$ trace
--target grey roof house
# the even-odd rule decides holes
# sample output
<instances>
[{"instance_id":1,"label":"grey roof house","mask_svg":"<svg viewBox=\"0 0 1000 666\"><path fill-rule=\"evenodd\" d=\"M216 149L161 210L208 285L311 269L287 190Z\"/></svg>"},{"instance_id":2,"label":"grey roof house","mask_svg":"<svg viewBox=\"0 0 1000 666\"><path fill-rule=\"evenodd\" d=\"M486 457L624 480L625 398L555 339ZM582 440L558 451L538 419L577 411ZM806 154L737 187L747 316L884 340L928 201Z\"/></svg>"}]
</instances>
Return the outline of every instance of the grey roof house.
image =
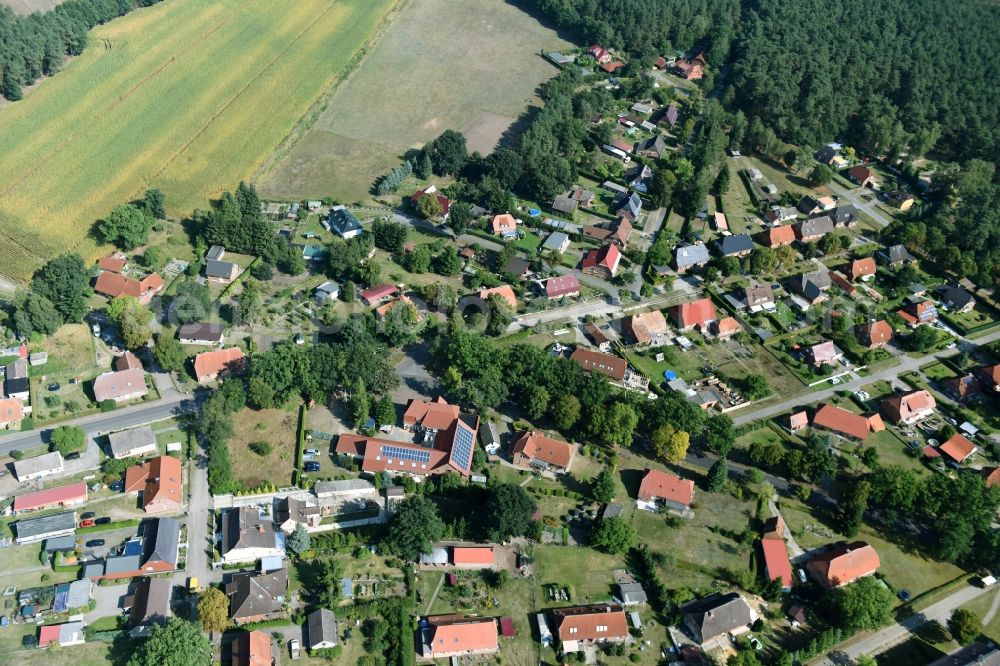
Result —
<instances>
[{"instance_id":1,"label":"grey roof house","mask_svg":"<svg viewBox=\"0 0 1000 666\"><path fill-rule=\"evenodd\" d=\"M974 307L976 302L974 296L964 289L957 287L948 287L942 295L941 302L950 310L960 312L964 312L970 310Z\"/></svg>"},{"instance_id":2,"label":"grey roof house","mask_svg":"<svg viewBox=\"0 0 1000 666\"><path fill-rule=\"evenodd\" d=\"M337 206L330 209L327 219L324 223L328 230L345 239L352 238L361 234L363 230L360 221L348 210L343 206Z\"/></svg>"},{"instance_id":3,"label":"grey roof house","mask_svg":"<svg viewBox=\"0 0 1000 666\"><path fill-rule=\"evenodd\" d=\"M108 434L108 441L113 457L119 459L157 453L157 447L156 437L149 426L144 426Z\"/></svg>"},{"instance_id":4,"label":"grey roof house","mask_svg":"<svg viewBox=\"0 0 1000 666\"><path fill-rule=\"evenodd\" d=\"M129 623L132 628L130 635L134 638L148 635L156 625L165 624L171 615L170 603L173 587L171 579L165 578L142 577L138 581L133 603L130 613Z\"/></svg>"},{"instance_id":5,"label":"grey roof house","mask_svg":"<svg viewBox=\"0 0 1000 666\"><path fill-rule=\"evenodd\" d=\"M704 645L725 637L729 634L737 634L747 632L758 617L739 593L732 592L727 594L716 593L687 603L680 608L686 624L700 644Z\"/></svg>"},{"instance_id":6,"label":"grey roof house","mask_svg":"<svg viewBox=\"0 0 1000 666\"><path fill-rule=\"evenodd\" d=\"M621 583L615 585L615 597L625 606L639 605L647 603L647 596L641 584L634 582L629 583Z\"/></svg>"},{"instance_id":7,"label":"grey roof house","mask_svg":"<svg viewBox=\"0 0 1000 666\"><path fill-rule=\"evenodd\" d=\"M789 285L791 289L812 303L816 301L823 296L823 292L832 287L832 280L828 271L820 271L805 273L795 276L789 280Z\"/></svg>"},{"instance_id":8,"label":"grey roof house","mask_svg":"<svg viewBox=\"0 0 1000 666\"><path fill-rule=\"evenodd\" d=\"M287 570L283 568L266 573L254 571L240 572L232 575L229 582L224 586L225 592L230 599L230 617L237 622L248 622L261 621L282 613L287 594L288 582Z\"/></svg>"},{"instance_id":9,"label":"grey roof house","mask_svg":"<svg viewBox=\"0 0 1000 666\"><path fill-rule=\"evenodd\" d=\"M540 252L551 252L562 253L570 246L570 238L565 232L552 232L540 247Z\"/></svg>"},{"instance_id":10,"label":"grey roof house","mask_svg":"<svg viewBox=\"0 0 1000 666\"><path fill-rule=\"evenodd\" d=\"M254 561L269 556L284 556L284 535L275 529L275 524L270 520L265 520L254 506L228 509L222 519L222 539L220 548L223 560L230 563Z\"/></svg>"},{"instance_id":11,"label":"grey roof house","mask_svg":"<svg viewBox=\"0 0 1000 666\"><path fill-rule=\"evenodd\" d=\"M307 645L309 650L329 648L337 646L337 627L334 612L328 609L323 608L314 611L307 616L307 632L308 640Z\"/></svg>"},{"instance_id":12,"label":"grey roof house","mask_svg":"<svg viewBox=\"0 0 1000 666\"><path fill-rule=\"evenodd\" d=\"M205 270L205 275L207 279L217 282L230 282L236 278L239 274L240 270L238 265L232 262L208 259L206 263Z\"/></svg>"},{"instance_id":13,"label":"grey roof house","mask_svg":"<svg viewBox=\"0 0 1000 666\"><path fill-rule=\"evenodd\" d=\"M898 244L889 247L882 251L880 254L887 264L891 266L902 264L907 264L915 261L915 257L908 251L905 245Z\"/></svg>"},{"instance_id":14,"label":"grey roof house","mask_svg":"<svg viewBox=\"0 0 1000 666\"><path fill-rule=\"evenodd\" d=\"M838 206L831 211L830 214L834 221L836 226L851 226L858 221L858 210L851 204L847 204Z\"/></svg>"},{"instance_id":15,"label":"grey roof house","mask_svg":"<svg viewBox=\"0 0 1000 666\"><path fill-rule=\"evenodd\" d=\"M206 261L220 261L224 258L225 252L225 247L217 245L213 245L206 254Z\"/></svg>"},{"instance_id":16,"label":"grey roof house","mask_svg":"<svg viewBox=\"0 0 1000 666\"><path fill-rule=\"evenodd\" d=\"M632 221L638 217L642 209L642 201L637 192L634 192L627 197L623 193L616 196L613 203L615 213Z\"/></svg>"},{"instance_id":17,"label":"grey roof house","mask_svg":"<svg viewBox=\"0 0 1000 666\"><path fill-rule=\"evenodd\" d=\"M158 562L176 567L178 563L178 552L180 540L180 523L172 518L159 518L152 522L147 524L144 531L143 548L143 563Z\"/></svg>"},{"instance_id":18,"label":"grey roof house","mask_svg":"<svg viewBox=\"0 0 1000 666\"><path fill-rule=\"evenodd\" d=\"M693 267L702 266L711 261L707 247L702 243L695 244L686 246L678 246L675 250L675 266L678 271L683 271Z\"/></svg>"},{"instance_id":19,"label":"grey roof house","mask_svg":"<svg viewBox=\"0 0 1000 666\"><path fill-rule=\"evenodd\" d=\"M318 302L323 303L335 300L339 297L340 292L340 288L339 284L333 281L326 281L317 287L314 293L314 299Z\"/></svg>"},{"instance_id":20,"label":"grey roof house","mask_svg":"<svg viewBox=\"0 0 1000 666\"><path fill-rule=\"evenodd\" d=\"M73 510L36 518L20 519L13 524L16 535L17 544L31 543L65 535L75 534L76 526L76 514Z\"/></svg>"},{"instance_id":21,"label":"grey roof house","mask_svg":"<svg viewBox=\"0 0 1000 666\"><path fill-rule=\"evenodd\" d=\"M729 236L724 236L717 241L717 246L722 256L743 256L749 254L753 249L753 242L751 238L748 234L743 233Z\"/></svg>"},{"instance_id":22,"label":"grey roof house","mask_svg":"<svg viewBox=\"0 0 1000 666\"><path fill-rule=\"evenodd\" d=\"M210 345L221 344L224 340L225 325L221 323L215 323L203 322L182 325L178 330L177 335L178 341L183 344L204 345Z\"/></svg>"}]
</instances>

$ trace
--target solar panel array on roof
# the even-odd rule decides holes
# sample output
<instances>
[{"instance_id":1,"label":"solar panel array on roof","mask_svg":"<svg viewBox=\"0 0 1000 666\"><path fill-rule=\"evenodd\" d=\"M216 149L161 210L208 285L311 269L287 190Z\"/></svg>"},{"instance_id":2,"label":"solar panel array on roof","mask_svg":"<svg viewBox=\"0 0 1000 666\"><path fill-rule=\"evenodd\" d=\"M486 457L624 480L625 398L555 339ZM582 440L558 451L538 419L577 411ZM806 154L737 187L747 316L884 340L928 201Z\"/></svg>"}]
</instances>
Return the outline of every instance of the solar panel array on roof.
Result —
<instances>
[{"instance_id":1,"label":"solar panel array on roof","mask_svg":"<svg viewBox=\"0 0 1000 666\"><path fill-rule=\"evenodd\" d=\"M474 444L474 437L472 432L462 427L457 428L452 454L455 460L462 469L469 469L471 462Z\"/></svg>"},{"instance_id":2,"label":"solar panel array on roof","mask_svg":"<svg viewBox=\"0 0 1000 666\"><path fill-rule=\"evenodd\" d=\"M124 548L122 555L127 556L140 555L142 552L142 541L135 539L133 539L126 542Z\"/></svg>"},{"instance_id":3,"label":"solar panel array on roof","mask_svg":"<svg viewBox=\"0 0 1000 666\"><path fill-rule=\"evenodd\" d=\"M381 447L381 455L388 458L424 463L428 463L430 459L430 451L418 450L395 446L387 446L385 445Z\"/></svg>"}]
</instances>

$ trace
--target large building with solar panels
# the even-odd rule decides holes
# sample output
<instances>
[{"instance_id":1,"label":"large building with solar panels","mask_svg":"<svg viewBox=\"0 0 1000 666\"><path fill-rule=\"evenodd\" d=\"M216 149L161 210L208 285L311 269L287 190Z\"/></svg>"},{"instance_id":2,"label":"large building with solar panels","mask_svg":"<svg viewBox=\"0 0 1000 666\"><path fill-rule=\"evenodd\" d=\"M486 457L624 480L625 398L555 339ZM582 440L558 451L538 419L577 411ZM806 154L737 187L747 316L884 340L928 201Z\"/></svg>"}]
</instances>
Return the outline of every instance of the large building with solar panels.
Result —
<instances>
[{"instance_id":1,"label":"large building with solar panels","mask_svg":"<svg viewBox=\"0 0 1000 666\"><path fill-rule=\"evenodd\" d=\"M424 476L454 471L466 477L470 474L479 421L478 416L461 413L458 407L440 398L432 402L410 400L403 418L403 428L408 434L407 442L349 434L340 435L336 453L349 455L360 461L361 467L366 472L387 472Z\"/></svg>"}]
</instances>

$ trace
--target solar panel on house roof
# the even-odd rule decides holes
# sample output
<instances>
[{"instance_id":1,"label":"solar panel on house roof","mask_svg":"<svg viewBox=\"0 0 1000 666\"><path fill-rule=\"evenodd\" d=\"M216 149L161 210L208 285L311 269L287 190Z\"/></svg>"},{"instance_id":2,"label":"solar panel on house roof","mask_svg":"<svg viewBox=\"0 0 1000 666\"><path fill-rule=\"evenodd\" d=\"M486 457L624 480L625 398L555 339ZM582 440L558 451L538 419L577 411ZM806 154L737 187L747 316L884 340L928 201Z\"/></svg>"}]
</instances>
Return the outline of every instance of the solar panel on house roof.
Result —
<instances>
[{"instance_id":1,"label":"solar panel on house roof","mask_svg":"<svg viewBox=\"0 0 1000 666\"><path fill-rule=\"evenodd\" d=\"M430 451L417 450L401 447L384 445L381 449L381 455L388 458L418 462L423 463L428 463L430 459Z\"/></svg>"},{"instance_id":2,"label":"solar panel on house roof","mask_svg":"<svg viewBox=\"0 0 1000 666\"><path fill-rule=\"evenodd\" d=\"M473 434L469 430L459 427L457 430L453 450L453 456L458 464L463 469L468 469L470 466L474 443Z\"/></svg>"},{"instance_id":3,"label":"solar panel on house roof","mask_svg":"<svg viewBox=\"0 0 1000 666\"><path fill-rule=\"evenodd\" d=\"M127 556L140 555L142 551L142 542L138 540L130 540L126 542L122 555Z\"/></svg>"}]
</instances>

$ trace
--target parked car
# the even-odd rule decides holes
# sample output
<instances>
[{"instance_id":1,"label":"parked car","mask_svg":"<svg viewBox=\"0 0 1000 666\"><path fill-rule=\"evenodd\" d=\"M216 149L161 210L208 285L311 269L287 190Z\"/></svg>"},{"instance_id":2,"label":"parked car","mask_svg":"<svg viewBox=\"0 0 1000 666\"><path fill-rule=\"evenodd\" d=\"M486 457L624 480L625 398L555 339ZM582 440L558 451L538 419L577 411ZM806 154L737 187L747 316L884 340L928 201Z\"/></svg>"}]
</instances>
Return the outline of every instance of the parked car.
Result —
<instances>
[{"instance_id":1,"label":"parked car","mask_svg":"<svg viewBox=\"0 0 1000 666\"><path fill-rule=\"evenodd\" d=\"M304 464L304 471L309 472L316 472L320 471L320 464L317 462L308 462Z\"/></svg>"},{"instance_id":2,"label":"parked car","mask_svg":"<svg viewBox=\"0 0 1000 666\"><path fill-rule=\"evenodd\" d=\"M115 492L119 492L123 491L124 485L123 481L120 480L112 482L109 486L110 490Z\"/></svg>"},{"instance_id":3,"label":"parked car","mask_svg":"<svg viewBox=\"0 0 1000 666\"><path fill-rule=\"evenodd\" d=\"M111 523L112 519L109 517L102 517L96 519L95 522L96 525L106 525Z\"/></svg>"},{"instance_id":4,"label":"parked car","mask_svg":"<svg viewBox=\"0 0 1000 666\"><path fill-rule=\"evenodd\" d=\"M319 455L320 451L318 449L314 448L307 448L304 453L307 455Z\"/></svg>"},{"instance_id":5,"label":"parked car","mask_svg":"<svg viewBox=\"0 0 1000 666\"><path fill-rule=\"evenodd\" d=\"M80 527L82 528L89 527L93 526L95 524L93 519L85 519L80 521L79 526Z\"/></svg>"},{"instance_id":6,"label":"parked car","mask_svg":"<svg viewBox=\"0 0 1000 666\"><path fill-rule=\"evenodd\" d=\"M89 511L81 514L81 519L90 519L95 518L96 515L95 512Z\"/></svg>"},{"instance_id":7,"label":"parked car","mask_svg":"<svg viewBox=\"0 0 1000 666\"><path fill-rule=\"evenodd\" d=\"M48 392L49 391L57 391L61 388L59 383L50 383L47 387Z\"/></svg>"},{"instance_id":8,"label":"parked car","mask_svg":"<svg viewBox=\"0 0 1000 666\"><path fill-rule=\"evenodd\" d=\"M82 453L78 452L75 452L68 454L65 458L67 461L80 459Z\"/></svg>"},{"instance_id":9,"label":"parked car","mask_svg":"<svg viewBox=\"0 0 1000 666\"><path fill-rule=\"evenodd\" d=\"M300 656L300 641L297 639L291 639L289 642L289 648L291 659L298 659Z\"/></svg>"},{"instance_id":10,"label":"parked car","mask_svg":"<svg viewBox=\"0 0 1000 666\"><path fill-rule=\"evenodd\" d=\"M93 548L100 547L104 546L106 542L104 539L95 539L86 542L85 546L89 548Z\"/></svg>"}]
</instances>

